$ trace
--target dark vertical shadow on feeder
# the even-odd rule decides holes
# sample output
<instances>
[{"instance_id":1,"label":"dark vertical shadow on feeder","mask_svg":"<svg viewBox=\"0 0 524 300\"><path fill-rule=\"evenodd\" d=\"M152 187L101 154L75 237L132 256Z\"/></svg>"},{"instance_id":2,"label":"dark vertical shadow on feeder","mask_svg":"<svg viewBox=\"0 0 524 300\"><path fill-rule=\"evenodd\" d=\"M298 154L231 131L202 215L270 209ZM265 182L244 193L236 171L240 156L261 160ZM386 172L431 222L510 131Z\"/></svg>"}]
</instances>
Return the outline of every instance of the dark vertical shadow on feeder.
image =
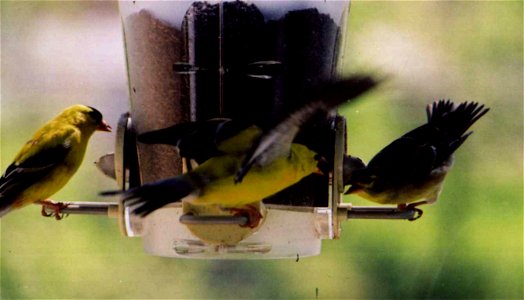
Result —
<instances>
[{"instance_id":1,"label":"dark vertical shadow on feeder","mask_svg":"<svg viewBox=\"0 0 524 300\"><path fill-rule=\"evenodd\" d=\"M188 107L180 98L180 80L177 76L173 76L172 66L180 59L181 35L180 31L161 21L147 11L143 10L126 17L124 30L130 88L131 114L133 125L138 134L165 127L172 124L188 121ZM181 160L173 147L162 145L149 145L138 143L138 158L140 166L140 175L142 183L154 181L179 174L181 170Z\"/></svg>"},{"instance_id":2,"label":"dark vertical shadow on feeder","mask_svg":"<svg viewBox=\"0 0 524 300\"><path fill-rule=\"evenodd\" d=\"M190 66L191 70L189 77L188 93L190 98L191 114L191 121L204 120L219 117L221 109L219 99L220 88L218 79L220 75L219 64L219 18L217 5L204 2L195 2L190 6L185 15L182 26L184 41L182 50L184 61Z\"/></svg>"},{"instance_id":3,"label":"dark vertical shadow on feeder","mask_svg":"<svg viewBox=\"0 0 524 300\"><path fill-rule=\"evenodd\" d=\"M186 13L183 24L184 42L183 59L194 71L190 77L188 88L191 97L192 117L196 120L205 120L218 117L225 117L256 124L262 127L271 117L272 95L273 85L265 79L249 77L249 66L254 62L262 60L265 52L263 48L264 43L262 36L264 28L264 18L255 6L238 1L213 4L202 2L194 2Z\"/></svg>"},{"instance_id":4,"label":"dark vertical shadow on feeder","mask_svg":"<svg viewBox=\"0 0 524 300\"><path fill-rule=\"evenodd\" d=\"M323 83L331 79L334 71L334 59L338 29L336 23L327 15L319 13L317 9L303 9L305 10L290 11L281 19L268 22L268 42L273 45L275 60L282 61L284 68L284 73L282 79L278 84L283 93L275 100L280 108L277 113L286 114L300 106L309 94Z\"/></svg>"},{"instance_id":5,"label":"dark vertical shadow on feeder","mask_svg":"<svg viewBox=\"0 0 524 300\"><path fill-rule=\"evenodd\" d=\"M319 13L317 9L306 9L288 12L282 19L270 22L268 28L268 38L274 46L275 52L275 59L281 61L284 67L283 75L276 84L279 91L275 96L276 118L285 118L289 113L302 105L309 94L327 81L331 80L334 74L337 51L337 37L340 29L333 20L327 15ZM266 203L288 204L285 199L291 199L294 205L319 206L328 206L328 176L310 175L297 184L265 200ZM295 142L304 144L330 161L333 157L335 133L332 128L334 118L325 114L319 114L310 121L297 136Z\"/></svg>"},{"instance_id":6,"label":"dark vertical shadow on feeder","mask_svg":"<svg viewBox=\"0 0 524 300\"><path fill-rule=\"evenodd\" d=\"M267 52L267 43L264 38L265 25L263 16L255 5L238 1L222 3L221 40L222 67L224 68L223 87L223 116L255 124L266 129L273 121L272 111L274 95L273 78L265 74L264 63L268 59Z\"/></svg>"}]
</instances>

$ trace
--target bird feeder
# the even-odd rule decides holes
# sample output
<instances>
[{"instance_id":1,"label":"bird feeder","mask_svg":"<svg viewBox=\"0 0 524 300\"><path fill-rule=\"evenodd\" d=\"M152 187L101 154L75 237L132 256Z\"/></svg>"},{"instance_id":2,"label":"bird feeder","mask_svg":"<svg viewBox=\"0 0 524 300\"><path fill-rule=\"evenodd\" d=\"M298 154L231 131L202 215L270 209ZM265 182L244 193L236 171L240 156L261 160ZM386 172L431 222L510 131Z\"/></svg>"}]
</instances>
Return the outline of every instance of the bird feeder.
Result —
<instances>
[{"instance_id":1,"label":"bird feeder","mask_svg":"<svg viewBox=\"0 0 524 300\"><path fill-rule=\"evenodd\" d=\"M148 145L137 142L136 135L184 122L199 121L222 117L251 122L262 128L268 128L301 105L309 93L337 75L337 64L343 55L344 36L349 10L349 1L123 1L119 3L123 23L129 82L130 110L119 119L115 153L101 158L97 166L114 179L122 190L178 175L185 171L188 162L182 160L172 145ZM122 231L126 236L142 238L145 251L153 255L170 257L219 259L294 258L320 254L322 240L340 238L340 223L351 218L385 219L411 219L416 211L385 207L356 207L340 202L343 191L343 159L346 152L346 120L334 112L317 118L303 129L297 138L308 147L327 158L332 164L329 176L310 175L291 187L263 200L259 208L264 220L256 228L242 227L247 221L246 217L229 215L213 209L188 215L188 208L182 203L170 204L143 218L134 215L121 203L83 203L64 209L65 213L112 213L118 217Z\"/></svg>"}]
</instances>

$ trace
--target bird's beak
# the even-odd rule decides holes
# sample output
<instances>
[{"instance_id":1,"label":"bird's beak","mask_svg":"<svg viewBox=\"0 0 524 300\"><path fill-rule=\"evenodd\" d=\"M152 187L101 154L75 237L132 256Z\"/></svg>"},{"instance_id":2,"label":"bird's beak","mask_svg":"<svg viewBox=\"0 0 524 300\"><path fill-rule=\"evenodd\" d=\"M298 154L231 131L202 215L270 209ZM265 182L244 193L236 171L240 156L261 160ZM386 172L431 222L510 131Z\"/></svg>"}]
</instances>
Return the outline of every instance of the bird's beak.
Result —
<instances>
[{"instance_id":1,"label":"bird's beak","mask_svg":"<svg viewBox=\"0 0 524 300\"><path fill-rule=\"evenodd\" d=\"M102 120L100 124L99 123L95 130L100 131L111 132L112 130L111 126L104 120Z\"/></svg>"},{"instance_id":2,"label":"bird's beak","mask_svg":"<svg viewBox=\"0 0 524 300\"><path fill-rule=\"evenodd\" d=\"M318 154L315 158L317 161L317 169L313 172L316 174L325 175L329 173L329 164L327 160L323 157L319 155Z\"/></svg>"},{"instance_id":3,"label":"bird's beak","mask_svg":"<svg viewBox=\"0 0 524 300\"><path fill-rule=\"evenodd\" d=\"M324 175L325 175L320 168L317 168L313 173L315 174Z\"/></svg>"}]
</instances>

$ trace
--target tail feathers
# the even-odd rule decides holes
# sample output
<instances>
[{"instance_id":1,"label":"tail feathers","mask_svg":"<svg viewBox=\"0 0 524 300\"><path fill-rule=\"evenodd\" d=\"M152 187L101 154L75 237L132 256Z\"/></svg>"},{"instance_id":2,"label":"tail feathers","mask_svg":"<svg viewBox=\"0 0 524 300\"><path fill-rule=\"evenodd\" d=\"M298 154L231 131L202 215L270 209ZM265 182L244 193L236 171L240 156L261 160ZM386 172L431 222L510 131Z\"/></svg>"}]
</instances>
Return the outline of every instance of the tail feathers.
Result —
<instances>
[{"instance_id":1,"label":"tail feathers","mask_svg":"<svg viewBox=\"0 0 524 300\"><path fill-rule=\"evenodd\" d=\"M102 192L101 195L106 196L122 195L122 199L124 206L131 208L131 212L142 217L144 217L156 210L170 203L178 202L185 197L194 191L193 185L183 176L179 176L173 178L151 183L124 191L110 191Z\"/></svg>"},{"instance_id":2,"label":"tail feathers","mask_svg":"<svg viewBox=\"0 0 524 300\"><path fill-rule=\"evenodd\" d=\"M428 123L442 131L447 132L450 136L460 137L479 119L486 114L490 110L477 102L464 102L455 107L454 103L449 100L440 100L427 107L426 112L427 110ZM462 139L461 143L468 137L466 136Z\"/></svg>"}]
</instances>

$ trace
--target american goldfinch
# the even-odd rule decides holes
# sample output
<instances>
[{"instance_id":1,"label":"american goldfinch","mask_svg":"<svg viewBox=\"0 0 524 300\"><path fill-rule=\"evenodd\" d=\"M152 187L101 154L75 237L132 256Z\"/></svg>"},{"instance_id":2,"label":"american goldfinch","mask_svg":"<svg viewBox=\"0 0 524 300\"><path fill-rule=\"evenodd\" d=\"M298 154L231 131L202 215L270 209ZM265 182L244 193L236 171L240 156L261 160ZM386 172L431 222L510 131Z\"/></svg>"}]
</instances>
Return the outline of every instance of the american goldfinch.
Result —
<instances>
[{"instance_id":1,"label":"american goldfinch","mask_svg":"<svg viewBox=\"0 0 524 300\"><path fill-rule=\"evenodd\" d=\"M382 204L397 204L401 208L413 208L419 205L432 203L436 201L442 189L445 177L453 162L453 153L473 132L465 132L479 119L490 110L475 102L464 102L456 106L449 100L441 100L427 106L427 123L405 134L387 146L372 158L367 166L354 159L346 159L346 168L352 168L351 174L346 174L345 184L352 184L345 194L356 194L372 201ZM422 213L421 209L416 209L419 213L419 218Z\"/></svg>"},{"instance_id":2,"label":"american goldfinch","mask_svg":"<svg viewBox=\"0 0 524 300\"><path fill-rule=\"evenodd\" d=\"M145 216L164 205L182 200L186 201L194 205L219 205L224 208L247 213L253 215L251 204L259 201L297 182L304 177L312 173L320 173L317 154L300 144L293 144L288 151L288 155L276 158L266 165L253 167L253 169L241 184L234 184L234 177L236 172L241 166L244 156L234 152L229 152L209 159L190 172L168 179L142 185L126 192L123 199L127 206L134 207L133 212L138 215ZM225 142L233 142L245 139L251 139L252 144L260 136L261 130L254 126L248 128ZM250 220L249 227L255 227L259 220ZM246 210L238 209L246 206Z\"/></svg>"},{"instance_id":3,"label":"american goldfinch","mask_svg":"<svg viewBox=\"0 0 524 300\"><path fill-rule=\"evenodd\" d=\"M257 214L252 212L252 205L296 183L306 176L315 173L321 173L323 159L305 146L293 142L301 126L315 114L322 111L326 112L347 101L357 97L374 87L378 81L366 76L356 76L328 84L323 90L312 96L312 100L294 112L287 118L265 133L256 126L246 127L242 124L235 129L223 127L234 124L220 119L186 125L182 124L138 138L143 141L167 143L178 146L181 154L189 156L197 155L197 160L204 161L197 168L179 176L143 185L124 192L123 201L136 214L145 216L169 203L183 200L195 205L218 205L224 208L242 212L243 208L250 221L247 226L255 227L259 220L253 219ZM184 145L190 149L197 149L197 152L185 151ZM105 196L120 192L106 192ZM185 135L179 136L181 132L190 133ZM205 149L200 148L207 145Z\"/></svg>"},{"instance_id":4,"label":"american goldfinch","mask_svg":"<svg viewBox=\"0 0 524 300\"><path fill-rule=\"evenodd\" d=\"M59 191L69 180L78 169L83 159L88 141L94 131L111 131L111 127L104 121L100 112L94 108L82 105L75 105L66 109L38 130L34 135L21 149L0 179L0 217L15 209L34 203L42 204L42 214L48 216L45 211L45 207L53 208L56 219L61 219L60 211L65 204L48 201L47 198Z\"/></svg>"}]
</instances>

